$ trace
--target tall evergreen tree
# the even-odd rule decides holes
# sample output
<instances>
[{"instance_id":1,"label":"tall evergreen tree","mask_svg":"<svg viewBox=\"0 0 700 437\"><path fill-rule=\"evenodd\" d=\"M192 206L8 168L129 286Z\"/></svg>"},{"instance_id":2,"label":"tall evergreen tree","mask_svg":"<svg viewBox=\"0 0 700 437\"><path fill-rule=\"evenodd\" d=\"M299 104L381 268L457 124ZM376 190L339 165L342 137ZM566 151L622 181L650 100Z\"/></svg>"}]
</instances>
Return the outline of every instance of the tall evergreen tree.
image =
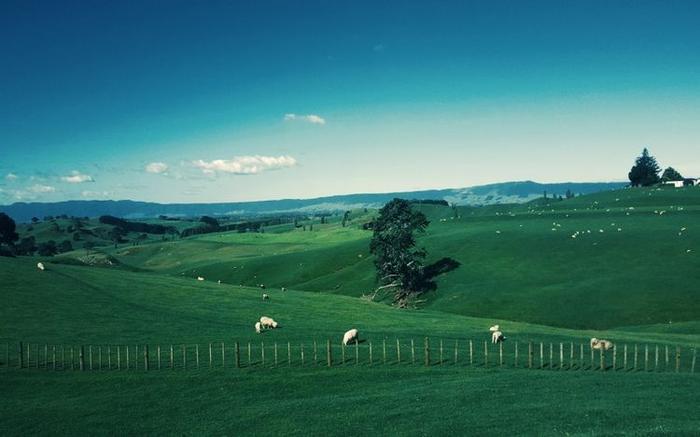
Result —
<instances>
[{"instance_id":1,"label":"tall evergreen tree","mask_svg":"<svg viewBox=\"0 0 700 437\"><path fill-rule=\"evenodd\" d=\"M641 156L637 157L635 161L635 165L633 166L628 174L628 176L632 186L650 186L659 183L660 179L658 175L661 169L654 157L650 155L648 149L644 148Z\"/></svg>"},{"instance_id":2,"label":"tall evergreen tree","mask_svg":"<svg viewBox=\"0 0 700 437\"><path fill-rule=\"evenodd\" d=\"M415 248L415 233L423 233L429 222L423 213L413 210L410 203L403 199L394 199L381 208L378 217L374 223L374 230L373 237L370 243L370 252L376 256L375 263L377 271L377 278L381 285L379 289L391 288L394 292L394 302L401 306L405 306L410 298L419 293L420 286L423 280L423 266L422 261L427 254L425 250Z\"/></svg>"},{"instance_id":3,"label":"tall evergreen tree","mask_svg":"<svg viewBox=\"0 0 700 437\"><path fill-rule=\"evenodd\" d=\"M663 182L674 181L681 181L684 179L682 175L672 167L667 167L664 171L661 177L661 181Z\"/></svg>"}]
</instances>

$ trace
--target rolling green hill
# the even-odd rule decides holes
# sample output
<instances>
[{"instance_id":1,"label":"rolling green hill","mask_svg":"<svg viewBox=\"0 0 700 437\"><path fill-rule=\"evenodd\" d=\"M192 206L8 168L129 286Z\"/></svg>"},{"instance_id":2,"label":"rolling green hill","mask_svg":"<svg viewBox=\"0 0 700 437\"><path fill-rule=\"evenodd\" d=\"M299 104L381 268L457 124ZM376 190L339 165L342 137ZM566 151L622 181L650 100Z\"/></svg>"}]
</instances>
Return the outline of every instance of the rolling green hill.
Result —
<instances>
[{"instance_id":1,"label":"rolling green hill","mask_svg":"<svg viewBox=\"0 0 700 437\"><path fill-rule=\"evenodd\" d=\"M0 343L51 344L200 344L203 352L208 342L252 342L254 356L259 357L261 340L271 355L271 344L291 342L297 355L301 342L307 346L308 362L303 368L296 357L293 367L262 368L259 359L253 368L223 370L217 355L213 369L194 370L190 355L190 370L58 372L31 369L17 370L0 368L4 396L0 397L0 431L3 435L97 433L117 429L127 434L262 434L309 435L376 433L423 435L427 429L440 433L499 435L506 434L552 435L566 433L693 434L700 422L683 407L699 403L698 376L688 374L688 356L681 374L636 372L548 371L488 367L466 364L466 339L473 339L478 345L489 337L488 326L498 321L508 335L506 361L512 362L512 344L532 341L586 343L591 336L610 338L618 344L658 344L688 348L700 346L700 335L685 332L609 331L579 331L524 323L474 318L432 310L401 310L382 304L329 293L270 290L271 300L261 300L262 290L158 273L47 263L47 271L38 271L33 258L0 258L0 281L3 285ZM311 341L333 339L337 364L341 334L350 327L360 328L362 338L374 342L377 361L381 340L389 339L389 364L368 366L366 342L360 345L361 365L345 364L329 369L311 364ZM393 340L398 337L406 348L410 339L419 340L429 334L435 348L439 339L446 344L446 364L429 368L396 361ZM279 320L282 328L257 335L251 325L262 313ZM455 339L463 345L458 366L451 359Z\"/></svg>"},{"instance_id":2,"label":"rolling green hill","mask_svg":"<svg viewBox=\"0 0 700 437\"><path fill-rule=\"evenodd\" d=\"M700 230L694 227L700 217L700 189L691 187L682 189L626 189L583 196L562 201L540 200L523 205L451 208L431 205L418 206L430 217L431 225L419 241L429 252L428 264L446 256L460 262L460 267L436 278L437 289L425 295L424 308L471 316L503 319L572 328L605 329L624 326L657 325L698 320L700 305L696 284L700 282ZM282 288L340 294L358 297L374 288L374 267L367 248L372 232L360 230L360 224L369 220L372 213L357 212L347 228L336 221L323 225L317 223L311 232L287 227L263 234L220 233L176 241L106 251L126 265L174 275L192 277L201 276L210 281L249 286L264 284L269 288Z\"/></svg>"}]
</instances>

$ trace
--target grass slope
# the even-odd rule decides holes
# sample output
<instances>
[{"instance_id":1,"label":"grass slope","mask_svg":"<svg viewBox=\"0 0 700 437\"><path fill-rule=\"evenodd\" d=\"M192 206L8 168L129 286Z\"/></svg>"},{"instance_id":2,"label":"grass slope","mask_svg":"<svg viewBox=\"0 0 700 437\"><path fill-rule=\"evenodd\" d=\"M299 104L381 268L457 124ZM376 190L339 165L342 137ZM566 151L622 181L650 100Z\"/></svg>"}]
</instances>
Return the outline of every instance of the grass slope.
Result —
<instances>
[{"instance_id":1,"label":"grass slope","mask_svg":"<svg viewBox=\"0 0 700 437\"><path fill-rule=\"evenodd\" d=\"M433 221L425 235L418 240L430 252L429 263L448 256L460 262L461 267L437 278L438 289L426 295L425 308L465 315L523 321L560 327L606 329L625 326L658 325L699 320L700 306L696 284L700 282L700 230L695 225L700 217L700 188L690 187L682 189L626 189L583 196L563 201L542 200L525 205L500 205L478 208L457 208L458 219L451 208L436 206L419 206ZM270 288L283 287L356 296L366 293L374 287L374 266L367 250L371 232L359 230L359 224L369 219L369 215L358 215L346 229L335 222L323 225L316 224L313 232L287 228L263 234L218 234L178 241L118 249L113 255L125 264L170 274L193 277L201 275L210 280L253 286L263 283Z\"/></svg>"},{"instance_id":2,"label":"grass slope","mask_svg":"<svg viewBox=\"0 0 700 437\"><path fill-rule=\"evenodd\" d=\"M667 433L692 435L700 425L700 420L686 409L700 401L700 380L697 375L681 374L500 369L450 364L428 368L395 363L392 346L389 365L343 365L330 369L312 365L274 368L215 369L162 371L58 372L0 369L3 392L0 402L0 435L104 433L136 434L331 435L385 434L398 435L452 434L467 435L543 435L612 433L633 435ZM270 290L271 301L260 300L261 290L153 273L53 264L44 273L37 270L33 259L0 259L0 282L4 285L0 342L63 343L201 343L215 340L296 343L331 337L338 342L343 331L353 325L378 346L382 338L418 339L427 334L446 341L448 358L451 354L451 339L488 339L487 326L494 321L429 310L407 311L340 295ZM508 342L533 340L581 342L594 335L632 343L656 342L687 347L700 345L700 336L685 333L611 332L580 331L501 321L509 336ZM252 322L263 313L275 317L284 327L261 336L253 333ZM366 342L361 352L366 360Z\"/></svg>"}]
</instances>

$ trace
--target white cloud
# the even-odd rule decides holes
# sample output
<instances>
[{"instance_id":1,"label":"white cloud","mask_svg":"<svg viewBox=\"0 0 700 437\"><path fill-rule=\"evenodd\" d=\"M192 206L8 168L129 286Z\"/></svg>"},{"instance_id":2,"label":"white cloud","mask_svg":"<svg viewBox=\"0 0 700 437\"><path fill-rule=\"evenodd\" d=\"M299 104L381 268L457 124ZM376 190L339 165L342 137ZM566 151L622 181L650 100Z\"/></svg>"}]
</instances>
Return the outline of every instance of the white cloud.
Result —
<instances>
[{"instance_id":1,"label":"white cloud","mask_svg":"<svg viewBox=\"0 0 700 437\"><path fill-rule=\"evenodd\" d=\"M106 191L90 191L86 190L81 192L81 196L83 197L90 198L106 198L113 194L112 192Z\"/></svg>"},{"instance_id":2,"label":"white cloud","mask_svg":"<svg viewBox=\"0 0 700 437\"><path fill-rule=\"evenodd\" d=\"M9 172L5 177L6 180L10 181L14 181L19 178L18 177L16 174Z\"/></svg>"},{"instance_id":3,"label":"white cloud","mask_svg":"<svg viewBox=\"0 0 700 437\"><path fill-rule=\"evenodd\" d=\"M199 160L193 161L193 165L201 170L206 174L215 174L219 172L235 174L258 174L264 171L292 167L297 164L296 159L290 156L281 156L277 157L271 156L262 156L256 155L254 156L241 156L228 160L221 159L210 161Z\"/></svg>"},{"instance_id":4,"label":"white cloud","mask_svg":"<svg viewBox=\"0 0 700 437\"><path fill-rule=\"evenodd\" d=\"M168 165L162 162L153 162L148 164L145 168L146 172L151 173L158 174L162 174L167 172L169 168Z\"/></svg>"},{"instance_id":5,"label":"white cloud","mask_svg":"<svg viewBox=\"0 0 700 437\"><path fill-rule=\"evenodd\" d=\"M325 119L320 116L313 114L303 115L299 115L291 113L284 114L284 121L303 121L308 122L314 124L318 124L323 125L326 123Z\"/></svg>"},{"instance_id":6,"label":"white cloud","mask_svg":"<svg viewBox=\"0 0 700 437\"><path fill-rule=\"evenodd\" d=\"M83 174L78 171L72 171L70 176L65 176L61 177L62 181L75 184L79 183L90 182L94 182L94 179L89 175Z\"/></svg>"},{"instance_id":7,"label":"white cloud","mask_svg":"<svg viewBox=\"0 0 700 437\"><path fill-rule=\"evenodd\" d=\"M52 186L46 185L36 184L28 188L28 192L29 191L33 193L52 193L56 191L56 188Z\"/></svg>"}]
</instances>

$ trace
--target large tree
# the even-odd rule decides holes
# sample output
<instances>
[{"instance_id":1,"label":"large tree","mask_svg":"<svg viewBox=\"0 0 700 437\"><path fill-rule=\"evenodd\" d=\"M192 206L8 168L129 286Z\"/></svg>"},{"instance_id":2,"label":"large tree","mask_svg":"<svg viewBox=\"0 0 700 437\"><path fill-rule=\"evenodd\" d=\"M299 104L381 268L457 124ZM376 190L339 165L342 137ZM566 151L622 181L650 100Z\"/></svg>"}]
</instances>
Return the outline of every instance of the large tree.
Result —
<instances>
[{"instance_id":1,"label":"large tree","mask_svg":"<svg viewBox=\"0 0 700 437\"><path fill-rule=\"evenodd\" d=\"M375 255L375 264L377 271L377 278L380 284L377 291L392 289L394 302L400 306L405 306L411 298L419 294L423 278L423 266L422 261L427 253L423 248L415 248L415 233L423 233L429 222L423 213L413 210L409 201L401 199L394 199L381 208L378 216L373 225L374 234L370 244L370 252Z\"/></svg>"},{"instance_id":2,"label":"large tree","mask_svg":"<svg viewBox=\"0 0 700 437\"><path fill-rule=\"evenodd\" d=\"M644 148L641 156L637 157L635 161L635 165L633 166L628 174L628 176L632 186L648 186L656 184L660 182L660 179L658 175L661 169L654 157L650 155L648 149Z\"/></svg>"},{"instance_id":3,"label":"large tree","mask_svg":"<svg viewBox=\"0 0 700 437\"><path fill-rule=\"evenodd\" d=\"M674 181L680 181L684 180L683 176L677 171L672 167L667 167L664 171L661 177L661 181L663 182Z\"/></svg>"},{"instance_id":4,"label":"large tree","mask_svg":"<svg viewBox=\"0 0 700 437\"><path fill-rule=\"evenodd\" d=\"M14 243L18 240L19 236L16 231L16 225L14 221L11 217L4 213L0 213L0 249L2 249L3 244L9 246L9 251L0 250L0 253L12 254Z\"/></svg>"}]
</instances>

